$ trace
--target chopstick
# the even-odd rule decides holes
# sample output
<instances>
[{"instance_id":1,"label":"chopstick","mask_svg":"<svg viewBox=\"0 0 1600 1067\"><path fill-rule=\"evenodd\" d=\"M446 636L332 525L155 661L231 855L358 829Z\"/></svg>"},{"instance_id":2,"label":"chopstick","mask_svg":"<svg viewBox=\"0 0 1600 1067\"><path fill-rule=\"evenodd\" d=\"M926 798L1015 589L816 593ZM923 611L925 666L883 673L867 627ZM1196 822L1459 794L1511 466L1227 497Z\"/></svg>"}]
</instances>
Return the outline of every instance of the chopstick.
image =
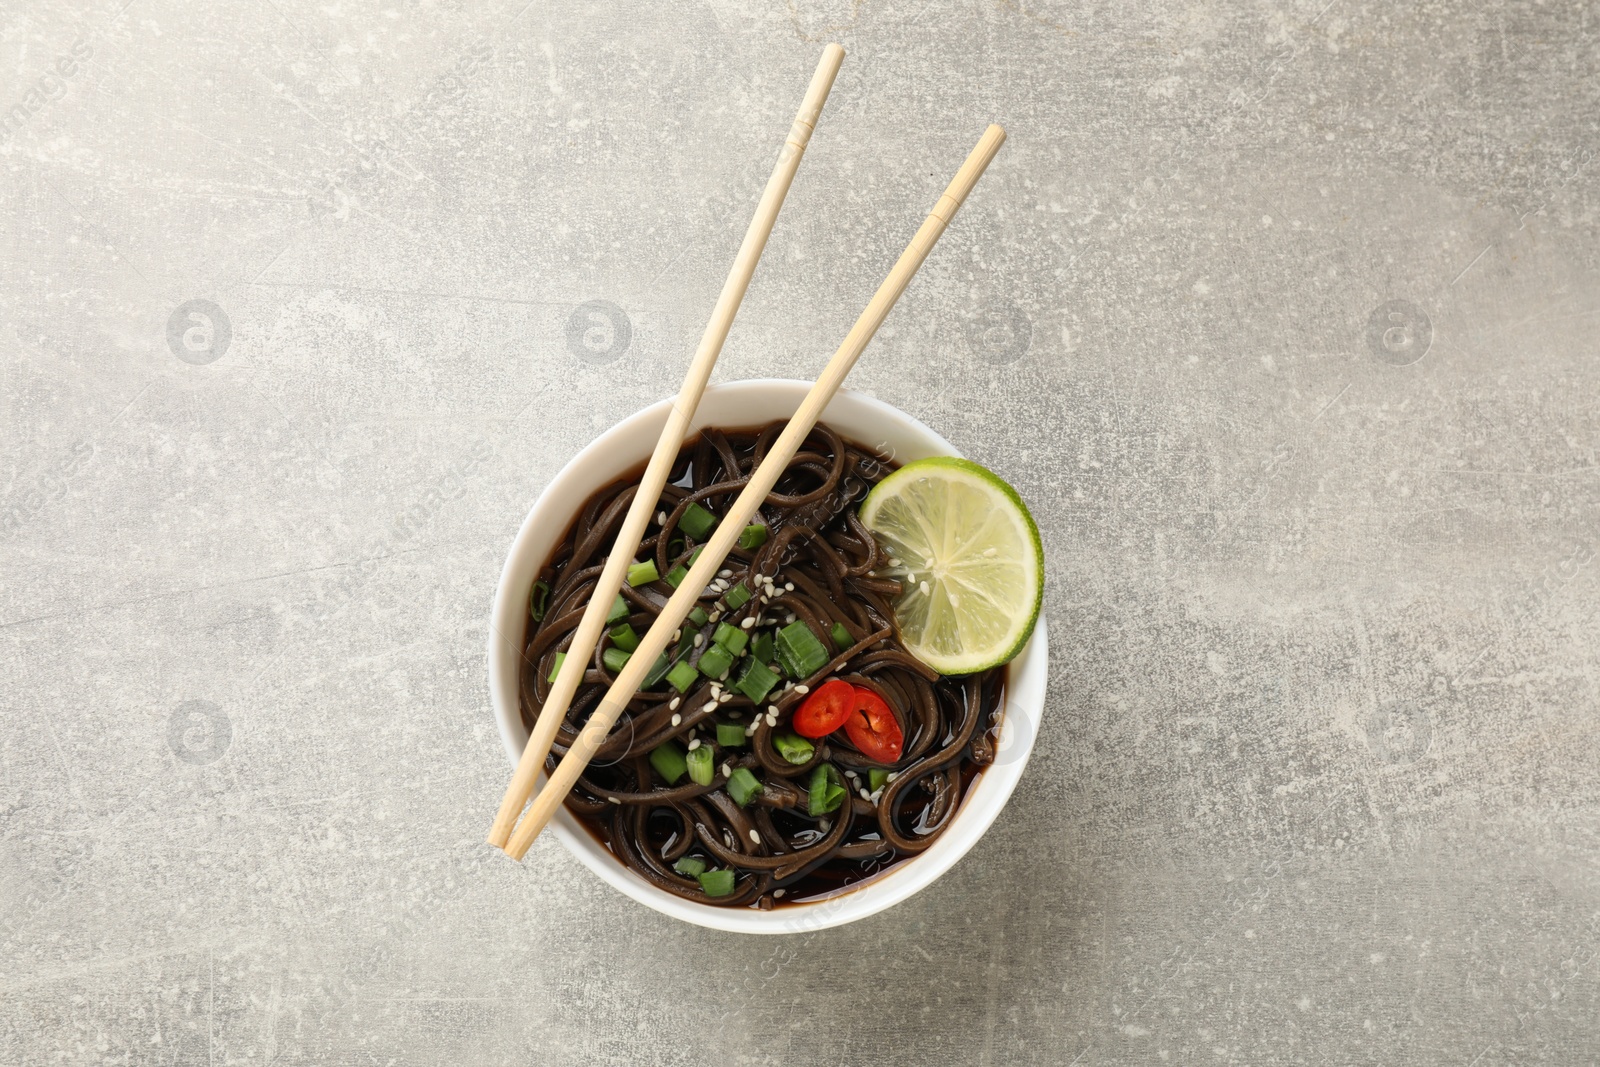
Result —
<instances>
[{"instance_id":1,"label":"chopstick","mask_svg":"<svg viewBox=\"0 0 1600 1067\"><path fill-rule=\"evenodd\" d=\"M847 335L759 466L722 518L693 565L617 676L547 783L534 800L506 846L506 853L519 861L553 815L687 615L828 404L847 375L1003 143L1006 135L999 125L990 125ZM639 497L655 505L660 486L639 489Z\"/></svg>"},{"instance_id":2,"label":"chopstick","mask_svg":"<svg viewBox=\"0 0 1600 1067\"><path fill-rule=\"evenodd\" d=\"M824 50L723 287L679 393L667 416L664 428L570 644L560 671L535 723L487 838L489 844L504 848L515 823L529 797L605 625L606 618L651 517L689 425L769 237L844 57L843 48L831 43Z\"/></svg>"}]
</instances>

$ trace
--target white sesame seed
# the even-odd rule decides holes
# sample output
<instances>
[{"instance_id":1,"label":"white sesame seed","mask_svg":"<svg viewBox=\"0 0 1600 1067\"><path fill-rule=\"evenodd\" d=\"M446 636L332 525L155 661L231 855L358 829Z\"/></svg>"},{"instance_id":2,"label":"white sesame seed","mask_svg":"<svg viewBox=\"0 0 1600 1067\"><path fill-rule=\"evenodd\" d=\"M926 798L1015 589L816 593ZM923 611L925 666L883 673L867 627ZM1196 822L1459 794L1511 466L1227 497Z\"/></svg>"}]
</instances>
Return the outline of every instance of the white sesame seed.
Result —
<instances>
[{"instance_id":1,"label":"white sesame seed","mask_svg":"<svg viewBox=\"0 0 1600 1067\"><path fill-rule=\"evenodd\" d=\"M774 715L778 714L779 708L774 704L769 704L765 712L770 715Z\"/></svg>"},{"instance_id":2,"label":"white sesame seed","mask_svg":"<svg viewBox=\"0 0 1600 1067\"><path fill-rule=\"evenodd\" d=\"M672 640L675 641L681 640L682 633L682 629L680 628L675 630L673 635Z\"/></svg>"},{"instance_id":3,"label":"white sesame seed","mask_svg":"<svg viewBox=\"0 0 1600 1067\"><path fill-rule=\"evenodd\" d=\"M881 787L873 792L868 799L872 802L875 803L879 802L884 792L884 787Z\"/></svg>"},{"instance_id":4,"label":"white sesame seed","mask_svg":"<svg viewBox=\"0 0 1600 1067\"><path fill-rule=\"evenodd\" d=\"M731 693L723 692L717 698L719 702L725 704L731 701L733 697Z\"/></svg>"},{"instance_id":5,"label":"white sesame seed","mask_svg":"<svg viewBox=\"0 0 1600 1067\"><path fill-rule=\"evenodd\" d=\"M747 630L751 628L755 625L755 619L752 617L744 619L741 623L741 628Z\"/></svg>"},{"instance_id":6,"label":"white sesame seed","mask_svg":"<svg viewBox=\"0 0 1600 1067\"><path fill-rule=\"evenodd\" d=\"M708 619L709 622L717 622L721 617L723 613L721 608L717 608L710 612Z\"/></svg>"},{"instance_id":7,"label":"white sesame seed","mask_svg":"<svg viewBox=\"0 0 1600 1067\"><path fill-rule=\"evenodd\" d=\"M786 613L786 623L793 623L796 619L796 615L792 612L788 612L790 613Z\"/></svg>"},{"instance_id":8,"label":"white sesame seed","mask_svg":"<svg viewBox=\"0 0 1600 1067\"><path fill-rule=\"evenodd\" d=\"M756 721L747 726L745 730L746 737L753 736L757 730L759 725L759 721Z\"/></svg>"},{"instance_id":9,"label":"white sesame seed","mask_svg":"<svg viewBox=\"0 0 1600 1067\"><path fill-rule=\"evenodd\" d=\"M886 778L886 782L891 783L895 781L899 776L899 772L890 772Z\"/></svg>"},{"instance_id":10,"label":"white sesame seed","mask_svg":"<svg viewBox=\"0 0 1600 1067\"><path fill-rule=\"evenodd\" d=\"M779 888L774 890L772 895L775 899L782 898L786 893L785 889Z\"/></svg>"},{"instance_id":11,"label":"white sesame seed","mask_svg":"<svg viewBox=\"0 0 1600 1067\"><path fill-rule=\"evenodd\" d=\"M714 698L703 705L701 709L704 712L714 711L718 703Z\"/></svg>"},{"instance_id":12,"label":"white sesame seed","mask_svg":"<svg viewBox=\"0 0 1600 1067\"><path fill-rule=\"evenodd\" d=\"M794 690L797 694L804 695L808 694L810 691L808 686L803 684L798 684L794 686Z\"/></svg>"},{"instance_id":13,"label":"white sesame seed","mask_svg":"<svg viewBox=\"0 0 1600 1067\"><path fill-rule=\"evenodd\" d=\"M657 513L655 521L657 525L664 526L667 520L666 512L662 511Z\"/></svg>"},{"instance_id":14,"label":"white sesame seed","mask_svg":"<svg viewBox=\"0 0 1600 1067\"><path fill-rule=\"evenodd\" d=\"M778 717L775 715L769 715L766 719L767 725L770 727L776 727L778 723Z\"/></svg>"},{"instance_id":15,"label":"white sesame seed","mask_svg":"<svg viewBox=\"0 0 1600 1067\"><path fill-rule=\"evenodd\" d=\"M858 791L861 797L866 800L871 801L871 793L865 788L860 788Z\"/></svg>"},{"instance_id":16,"label":"white sesame seed","mask_svg":"<svg viewBox=\"0 0 1600 1067\"><path fill-rule=\"evenodd\" d=\"M731 569L722 569L718 571L718 577L724 579L731 578L733 573Z\"/></svg>"},{"instance_id":17,"label":"white sesame seed","mask_svg":"<svg viewBox=\"0 0 1600 1067\"><path fill-rule=\"evenodd\" d=\"M713 681L710 686L710 691L713 696L721 695L722 687L718 681Z\"/></svg>"},{"instance_id":18,"label":"white sesame seed","mask_svg":"<svg viewBox=\"0 0 1600 1067\"><path fill-rule=\"evenodd\" d=\"M853 781L859 780L856 772L852 770L845 771L845 776Z\"/></svg>"},{"instance_id":19,"label":"white sesame seed","mask_svg":"<svg viewBox=\"0 0 1600 1067\"><path fill-rule=\"evenodd\" d=\"M730 831L723 829L722 834L725 847L731 849L735 847L735 843L732 835Z\"/></svg>"},{"instance_id":20,"label":"white sesame seed","mask_svg":"<svg viewBox=\"0 0 1600 1067\"><path fill-rule=\"evenodd\" d=\"M674 696L668 704L669 710L675 710L681 705L681 697Z\"/></svg>"},{"instance_id":21,"label":"white sesame seed","mask_svg":"<svg viewBox=\"0 0 1600 1067\"><path fill-rule=\"evenodd\" d=\"M784 587L785 591L789 592L793 592L795 587L794 587L793 583L785 583Z\"/></svg>"},{"instance_id":22,"label":"white sesame seed","mask_svg":"<svg viewBox=\"0 0 1600 1067\"><path fill-rule=\"evenodd\" d=\"M753 843L759 845L761 841L758 831L752 828L748 831L748 835Z\"/></svg>"},{"instance_id":23,"label":"white sesame seed","mask_svg":"<svg viewBox=\"0 0 1600 1067\"><path fill-rule=\"evenodd\" d=\"M675 714L672 715L670 722L671 726L676 727L681 725L682 719L681 714Z\"/></svg>"},{"instance_id":24,"label":"white sesame seed","mask_svg":"<svg viewBox=\"0 0 1600 1067\"><path fill-rule=\"evenodd\" d=\"M831 829L831 820L824 819L819 822L818 827L821 832L826 833Z\"/></svg>"},{"instance_id":25,"label":"white sesame seed","mask_svg":"<svg viewBox=\"0 0 1600 1067\"><path fill-rule=\"evenodd\" d=\"M721 765L721 772L724 777L731 777L731 767L729 763L725 762Z\"/></svg>"},{"instance_id":26,"label":"white sesame seed","mask_svg":"<svg viewBox=\"0 0 1600 1067\"><path fill-rule=\"evenodd\" d=\"M608 802L612 804L620 806L621 804L620 799L614 796L608 796Z\"/></svg>"},{"instance_id":27,"label":"white sesame seed","mask_svg":"<svg viewBox=\"0 0 1600 1067\"><path fill-rule=\"evenodd\" d=\"M692 738L687 745L687 751L693 751L699 748L701 744L700 738Z\"/></svg>"}]
</instances>

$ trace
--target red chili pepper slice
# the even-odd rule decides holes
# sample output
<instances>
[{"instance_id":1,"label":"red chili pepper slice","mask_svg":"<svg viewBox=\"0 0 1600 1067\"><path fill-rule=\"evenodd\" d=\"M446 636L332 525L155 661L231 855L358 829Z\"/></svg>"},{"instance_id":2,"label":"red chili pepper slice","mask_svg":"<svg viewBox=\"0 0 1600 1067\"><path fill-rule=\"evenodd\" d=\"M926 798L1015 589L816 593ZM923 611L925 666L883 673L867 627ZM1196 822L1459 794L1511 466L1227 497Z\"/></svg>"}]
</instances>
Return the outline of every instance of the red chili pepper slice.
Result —
<instances>
[{"instance_id":1,"label":"red chili pepper slice","mask_svg":"<svg viewBox=\"0 0 1600 1067\"><path fill-rule=\"evenodd\" d=\"M845 719L844 726L849 740L864 755L876 763L891 764L900 759L903 751L903 732L893 713L883 699L875 691L857 685L854 689L855 704L851 714Z\"/></svg>"},{"instance_id":2,"label":"red chili pepper slice","mask_svg":"<svg viewBox=\"0 0 1600 1067\"><path fill-rule=\"evenodd\" d=\"M842 726L857 706L856 687L840 679L834 679L825 683L806 698L793 717L792 728L803 737L814 739L824 737Z\"/></svg>"}]
</instances>

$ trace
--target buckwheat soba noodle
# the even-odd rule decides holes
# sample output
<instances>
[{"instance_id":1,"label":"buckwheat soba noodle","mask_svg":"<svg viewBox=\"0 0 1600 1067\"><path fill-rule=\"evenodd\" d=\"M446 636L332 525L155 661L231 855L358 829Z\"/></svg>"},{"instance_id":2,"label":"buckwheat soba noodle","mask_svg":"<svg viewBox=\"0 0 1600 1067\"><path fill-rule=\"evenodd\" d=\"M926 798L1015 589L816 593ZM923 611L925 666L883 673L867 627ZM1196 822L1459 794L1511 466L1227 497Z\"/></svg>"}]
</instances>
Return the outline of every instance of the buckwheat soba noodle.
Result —
<instances>
[{"instance_id":1,"label":"buckwheat soba noodle","mask_svg":"<svg viewBox=\"0 0 1600 1067\"><path fill-rule=\"evenodd\" d=\"M1005 667L963 677L942 677L909 654L896 636L892 603L901 590L892 562L856 514L865 493L894 467L819 425L796 454L674 641L655 666L564 803L626 867L659 888L699 903L767 909L849 886L925 850L948 828L972 779L995 758ZM784 426L742 431L707 430L683 448L547 762L552 770L687 570L695 553ZM521 686L521 715L531 729L638 485L637 473L590 496L532 590Z\"/></svg>"}]
</instances>

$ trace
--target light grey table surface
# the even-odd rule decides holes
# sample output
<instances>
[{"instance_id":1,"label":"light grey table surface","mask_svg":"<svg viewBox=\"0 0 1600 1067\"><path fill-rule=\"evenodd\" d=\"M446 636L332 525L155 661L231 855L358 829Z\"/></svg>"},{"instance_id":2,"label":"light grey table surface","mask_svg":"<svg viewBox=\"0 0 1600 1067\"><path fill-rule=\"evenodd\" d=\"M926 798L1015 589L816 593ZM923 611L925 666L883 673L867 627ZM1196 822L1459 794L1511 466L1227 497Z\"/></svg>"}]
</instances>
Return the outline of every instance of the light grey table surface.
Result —
<instances>
[{"instance_id":1,"label":"light grey table surface","mask_svg":"<svg viewBox=\"0 0 1600 1067\"><path fill-rule=\"evenodd\" d=\"M1600 12L1584 3L877 3L663 5L94 0L9 4L0 15L0 345L0 1063L259 1064L1576 1064L1600 1058L1599 570ZM719 934L673 922L619 896L548 839L519 867L481 843L509 770L488 709L484 662L488 605L511 536L549 476L601 429L675 389L823 41L851 53L717 371L717 380L816 372L987 121L1007 125L1011 140L855 372L851 383L919 417L1014 483L1035 509L1047 550L1052 692L1024 783L985 840L936 885L884 914L843 929L776 940Z\"/></svg>"}]
</instances>

